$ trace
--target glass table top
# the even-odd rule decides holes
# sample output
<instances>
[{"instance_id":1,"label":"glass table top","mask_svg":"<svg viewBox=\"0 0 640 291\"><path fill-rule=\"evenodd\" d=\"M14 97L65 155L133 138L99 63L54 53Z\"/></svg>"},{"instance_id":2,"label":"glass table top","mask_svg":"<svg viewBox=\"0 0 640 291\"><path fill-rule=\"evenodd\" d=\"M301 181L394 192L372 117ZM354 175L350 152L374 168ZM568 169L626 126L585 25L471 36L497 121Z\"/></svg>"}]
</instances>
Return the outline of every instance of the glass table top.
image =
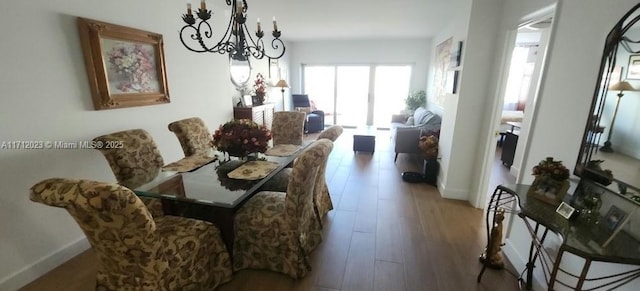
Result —
<instances>
[{"instance_id":1,"label":"glass table top","mask_svg":"<svg viewBox=\"0 0 640 291\"><path fill-rule=\"evenodd\" d=\"M602 223L591 223L578 219L567 220L556 212L556 207L533 197L527 195L530 185L514 184L502 185L499 188L515 196L520 208L520 214L535 221L548 228L562 237L564 246L570 251L584 257L588 257L594 260L611 262L635 264L640 264L640 242L625 232L623 231L619 232L607 246L603 248L603 244L612 236L613 232L605 227Z\"/></svg>"},{"instance_id":2,"label":"glass table top","mask_svg":"<svg viewBox=\"0 0 640 291\"><path fill-rule=\"evenodd\" d=\"M217 206L225 208L235 208L257 191L262 185L290 164L303 150L309 144L305 144L297 152L290 156L281 157L275 156L260 156L268 161L277 162L278 166L265 177L257 180L231 179L226 175L246 162L234 158L229 161L223 162L216 160L192 171L181 173L173 171L162 171L151 181L133 190L138 196L179 200L191 203Z\"/></svg>"}]
</instances>

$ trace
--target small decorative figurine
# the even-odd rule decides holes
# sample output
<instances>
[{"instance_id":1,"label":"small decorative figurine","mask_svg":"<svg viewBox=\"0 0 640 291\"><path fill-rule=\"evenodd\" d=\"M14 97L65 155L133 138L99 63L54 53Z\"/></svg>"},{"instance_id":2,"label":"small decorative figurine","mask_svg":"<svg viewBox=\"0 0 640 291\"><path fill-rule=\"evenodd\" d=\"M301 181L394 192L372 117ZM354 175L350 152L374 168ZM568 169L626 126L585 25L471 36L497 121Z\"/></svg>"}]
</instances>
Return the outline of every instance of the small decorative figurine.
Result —
<instances>
[{"instance_id":1,"label":"small decorative figurine","mask_svg":"<svg viewBox=\"0 0 640 291\"><path fill-rule=\"evenodd\" d=\"M480 261L485 264L489 267L495 269L504 269L504 264L503 259L499 253L503 245L502 240L502 231L503 227L502 222L504 220L504 216L505 210L501 208L497 210L494 221L494 224L491 230L490 237L490 243L486 252L480 256Z\"/></svg>"}]
</instances>

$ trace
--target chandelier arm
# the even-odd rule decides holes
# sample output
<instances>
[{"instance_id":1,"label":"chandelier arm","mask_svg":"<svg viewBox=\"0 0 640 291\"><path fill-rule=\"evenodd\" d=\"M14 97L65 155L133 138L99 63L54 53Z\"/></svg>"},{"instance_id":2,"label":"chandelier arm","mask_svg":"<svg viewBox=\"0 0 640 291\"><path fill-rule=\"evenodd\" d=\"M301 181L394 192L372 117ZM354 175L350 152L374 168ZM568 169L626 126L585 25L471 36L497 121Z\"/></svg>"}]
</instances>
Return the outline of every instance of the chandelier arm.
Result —
<instances>
[{"instance_id":1,"label":"chandelier arm","mask_svg":"<svg viewBox=\"0 0 640 291\"><path fill-rule=\"evenodd\" d=\"M254 40L245 23L245 24L242 25L242 29L243 29L245 33L244 34L245 54L246 56L251 55L255 58L260 59L264 58L264 47L262 44L262 38L258 38L257 42Z\"/></svg>"},{"instance_id":2,"label":"chandelier arm","mask_svg":"<svg viewBox=\"0 0 640 291\"><path fill-rule=\"evenodd\" d=\"M188 50L199 53L207 52L208 50L202 45L202 41L197 28L191 25L185 25L180 31L180 40L182 43ZM201 44L202 49L195 49L185 41L184 33L191 35L188 38ZM195 32L192 33L190 32L186 32L187 29L191 29Z\"/></svg>"},{"instance_id":3,"label":"chandelier arm","mask_svg":"<svg viewBox=\"0 0 640 291\"><path fill-rule=\"evenodd\" d=\"M208 48L202 37L203 32L206 39L212 39L213 37L213 29L209 23L209 22L205 21L201 21L198 25L198 29L197 30L199 34L198 34L196 39L204 50L208 52L215 52L223 54L220 52L221 48L221 44L224 37L219 41L212 47ZM201 27L206 24L205 30L204 31Z\"/></svg>"},{"instance_id":4,"label":"chandelier arm","mask_svg":"<svg viewBox=\"0 0 640 291\"><path fill-rule=\"evenodd\" d=\"M280 46L282 50L279 55L271 56L265 53L268 57L273 59L277 59L281 58L284 54L286 50L286 48L283 41L278 38L274 38L271 42L271 47L277 52L280 48Z\"/></svg>"}]
</instances>

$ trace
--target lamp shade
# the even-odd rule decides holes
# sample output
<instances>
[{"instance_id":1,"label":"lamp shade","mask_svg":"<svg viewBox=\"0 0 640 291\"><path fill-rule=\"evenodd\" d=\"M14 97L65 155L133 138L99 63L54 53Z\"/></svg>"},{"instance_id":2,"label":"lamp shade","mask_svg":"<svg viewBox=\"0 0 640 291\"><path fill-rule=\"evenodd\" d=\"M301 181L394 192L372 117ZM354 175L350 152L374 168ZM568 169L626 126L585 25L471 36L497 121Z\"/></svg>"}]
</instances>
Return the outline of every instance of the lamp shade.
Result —
<instances>
[{"instance_id":1,"label":"lamp shade","mask_svg":"<svg viewBox=\"0 0 640 291\"><path fill-rule=\"evenodd\" d=\"M614 84L609 87L609 90L618 91L635 91L637 90L626 81L621 81Z\"/></svg>"},{"instance_id":2,"label":"lamp shade","mask_svg":"<svg viewBox=\"0 0 640 291\"><path fill-rule=\"evenodd\" d=\"M279 80L275 85L275 87L285 88L289 88L289 86L285 80L283 79Z\"/></svg>"}]
</instances>

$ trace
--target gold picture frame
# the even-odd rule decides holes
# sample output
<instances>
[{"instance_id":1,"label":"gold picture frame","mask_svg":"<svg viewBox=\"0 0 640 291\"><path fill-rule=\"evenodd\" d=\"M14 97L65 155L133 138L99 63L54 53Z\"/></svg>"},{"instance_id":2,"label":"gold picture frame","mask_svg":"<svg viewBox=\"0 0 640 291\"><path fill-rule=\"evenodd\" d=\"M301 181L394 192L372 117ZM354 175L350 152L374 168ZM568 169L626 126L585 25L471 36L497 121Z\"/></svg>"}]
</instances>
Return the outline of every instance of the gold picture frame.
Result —
<instances>
[{"instance_id":1,"label":"gold picture frame","mask_svg":"<svg viewBox=\"0 0 640 291\"><path fill-rule=\"evenodd\" d=\"M162 35L155 33L94 20L79 17L77 21L93 103L96 110L110 109L170 103L165 67Z\"/></svg>"}]
</instances>

